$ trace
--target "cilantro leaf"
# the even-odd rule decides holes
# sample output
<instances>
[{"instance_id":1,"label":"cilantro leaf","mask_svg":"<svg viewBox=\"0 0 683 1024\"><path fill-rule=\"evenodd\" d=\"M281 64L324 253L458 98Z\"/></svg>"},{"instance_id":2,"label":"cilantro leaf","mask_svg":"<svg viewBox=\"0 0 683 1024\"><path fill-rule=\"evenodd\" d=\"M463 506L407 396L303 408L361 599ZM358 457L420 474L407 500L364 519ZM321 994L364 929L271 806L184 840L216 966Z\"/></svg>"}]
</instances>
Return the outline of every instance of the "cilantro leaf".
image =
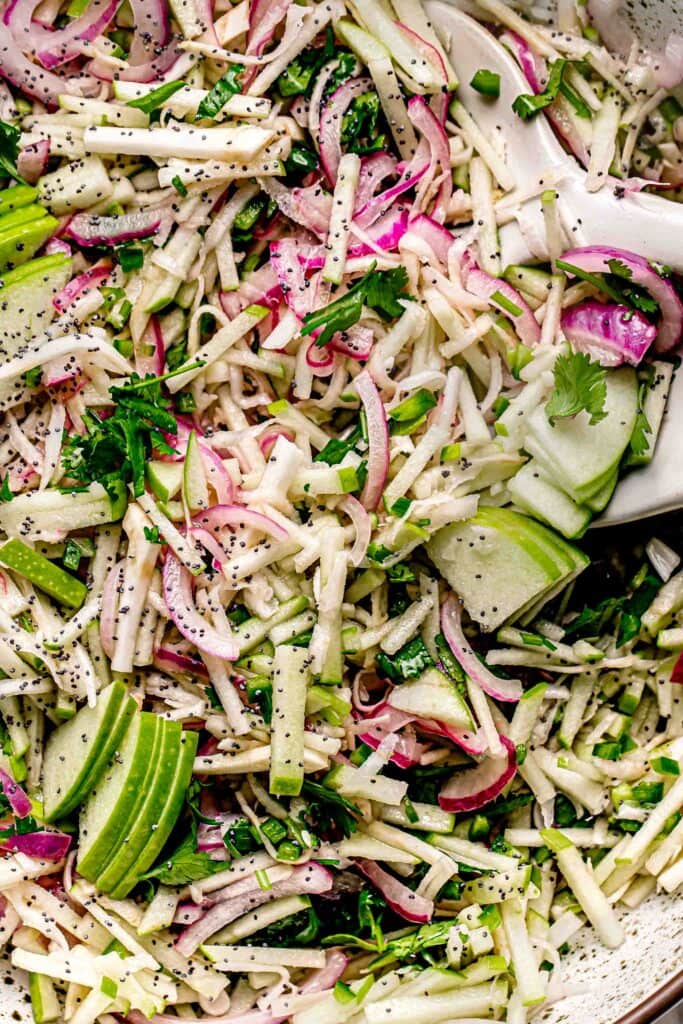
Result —
<instances>
[{"instance_id":1,"label":"cilantro leaf","mask_svg":"<svg viewBox=\"0 0 683 1024\"><path fill-rule=\"evenodd\" d=\"M590 415L590 424L595 425L607 416L604 408L606 397L606 370L596 362L592 362L586 353L574 353L559 356L555 363L554 372L554 389L546 406L546 414L552 425L557 418L572 417L585 410Z\"/></svg>"},{"instance_id":2,"label":"cilantro leaf","mask_svg":"<svg viewBox=\"0 0 683 1024\"><path fill-rule=\"evenodd\" d=\"M180 886L209 876L217 872L225 869L225 862L212 860L207 853L196 850L197 838L197 825L193 819L186 836L177 848L162 862L151 869L142 876L142 880L157 879L161 884L171 886Z\"/></svg>"},{"instance_id":3,"label":"cilantro leaf","mask_svg":"<svg viewBox=\"0 0 683 1024\"><path fill-rule=\"evenodd\" d=\"M4 121L0 120L0 170L21 183L26 184L19 174L17 168L16 162L20 147L20 132L18 128Z\"/></svg>"},{"instance_id":4,"label":"cilantro leaf","mask_svg":"<svg viewBox=\"0 0 683 1024\"><path fill-rule=\"evenodd\" d=\"M376 664L379 673L397 685L420 675L425 670L434 666L434 662L422 638L418 636L410 641L397 651L392 657L380 651L376 658Z\"/></svg>"},{"instance_id":5,"label":"cilantro leaf","mask_svg":"<svg viewBox=\"0 0 683 1024\"><path fill-rule=\"evenodd\" d=\"M378 969L396 961L411 961L421 953L429 949L446 944L452 928L457 925L457 921L450 919L445 919L430 924L424 925L418 929L391 941L386 944L386 951L379 958L372 961L370 969Z\"/></svg>"},{"instance_id":6,"label":"cilantro leaf","mask_svg":"<svg viewBox=\"0 0 683 1024\"><path fill-rule=\"evenodd\" d=\"M344 115L342 123L341 141L345 151L365 155L385 148L387 139L386 133L378 131L378 123L381 111L378 94L374 92L367 92L355 98L352 102Z\"/></svg>"},{"instance_id":7,"label":"cilantro leaf","mask_svg":"<svg viewBox=\"0 0 683 1024\"><path fill-rule=\"evenodd\" d=\"M403 267L377 272L374 263L365 275L353 284L345 294L334 300L326 306L305 316L301 333L308 336L320 328L323 328L316 342L317 346L323 346L329 342L336 333L350 328L360 319L364 305L370 306L384 318L389 319L399 317L404 311L398 300L412 298L403 291L408 281L407 273Z\"/></svg>"},{"instance_id":8,"label":"cilantro leaf","mask_svg":"<svg viewBox=\"0 0 683 1024\"><path fill-rule=\"evenodd\" d=\"M201 102L198 107L195 119L209 118L214 119L231 97L241 92L241 86L238 79L244 70L244 66L237 64L229 67L227 71L214 85L207 95Z\"/></svg>"},{"instance_id":9,"label":"cilantro leaf","mask_svg":"<svg viewBox=\"0 0 683 1024\"><path fill-rule=\"evenodd\" d=\"M652 430L648 420L643 410L649 390L652 388L655 376L655 369L654 365L649 365L644 371L639 383L638 400L638 410L632 435L629 444L629 451L631 455L639 457L647 453L650 443Z\"/></svg>"},{"instance_id":10,"label":"cilantro leaf","mask_svg":"<svg viewBox=\"0 0 683 1024\"><path fill-rule=\"evenodd\" d=\"M347 837L356 831L360 813L359 808L340 794L323 785L307 780L303 783L302 793L307 799L307 815L324 833L333 828Z\"/></svg>"},{"instance_id":11,"label":"cilantro leaf","mask_svg":"<svg viewBox=\"0 0 683 1024\"><path fill-rule=\"evenodd\" d=\"M624 279L629 280L632 278L632 272L630 268L619 259L613 258L608 261L608 265L611 273Z\"/></svg>"},{"instance_id":12,"label":"cilantro leaf","mask_svg":"<svg viewBox=\"0 0 683 1024\"><path fill-rule=\"evenodd\" d=\"M89 409L82 415L87 434L68 436L63 449L64 467L69 476L85 485L97 480L110 490L132 483L135 496L144 492L145 468L154 451L163 454L174 454L174 449L164 440L164 434L176 435L177 423L169 408L171 403L162 395L160 378L150 377L143 379L134 374L129 385L110 387L110 393L115 405L114 413L106 418L102 418Z\"/></svg>"},{"instance_id":13,"label":"cilantro leaf","mask_svg":"<svg viewBox=\"0 0 683 1024\"><path fill-rule=\"evenodd\" d=\"M544 91L536 95L528 94L521 94L514 99L512 106L513 111L523 120L530 120L553 102L557 97L561 87L563 76L568 62L564 59L558 59L550 65L550 74Z\"/></svg>"},{"instance_id":14,"label":"cilantro leaf","mask_svg":"<svg viewBox=\"0 0 683 1024\"><path fill-rule=\"evenodd\" d=\"M406 298L403 292L408 282L407 270L402 266L397 268L377 273L370 272L365 288L365 304L371 307L387 320L400 317L404 311L404 307L399 304L399 298Z\"/></svg>"},{"instance_id":15,"label":"cilantro leaf","mask_svg":"<svg viewBox=\"0 0 683 1024\"><path fill-rule=\"evenodd\" d=\"M275 85L281 96L288 97L299 95L310 96L316 79L321 68L333 58L340 63L327 82L326 95L354 73L357 67L356 57L347 51L341 51L337 48L332 30L328 27L324 45L305 49L288 65L278 78Z\"/></svg>"}]
</instances>

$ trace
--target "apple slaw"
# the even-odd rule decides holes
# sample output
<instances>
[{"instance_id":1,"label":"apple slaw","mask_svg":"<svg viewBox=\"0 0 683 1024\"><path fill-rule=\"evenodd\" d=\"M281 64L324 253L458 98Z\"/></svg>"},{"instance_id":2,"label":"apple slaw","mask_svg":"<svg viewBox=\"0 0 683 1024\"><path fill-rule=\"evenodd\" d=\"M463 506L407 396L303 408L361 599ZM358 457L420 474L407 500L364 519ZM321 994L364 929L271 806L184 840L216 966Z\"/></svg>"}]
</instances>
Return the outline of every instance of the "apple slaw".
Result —
<instances>
[{"instance_id":1,"label":"apple slaw","mask_svg":"<svg viewBox=\"0 0 683 1024\"><path fill-rule=\"evenodd\" d=\"M573 991L563 978L562 956L583 928L612 950L624 941L624 915L655 893L677 894L683 882L683 577L676 547L655 536L607 559L585 535L624 475L652 460L683 331L683 290L675 271L622 248L574 245L557 207L559 181L516 182L498 139L485 136L458 96L457 39L447 40L418 1L199 0L11 0L0 21L0 398L0 743L0 944L27 975L35 1024L196 1020L243 1024L324 1024L503 1019L520 1024ZM529 86L513 103L519 122L545 116L585 173L586 189L680 199L683 117L671 55L607 50L598 34L603 4L558 3L557 21L528 18L499 0L479 0L471 8L519 63ZM543 209L542 257L504 267L497 232L528 199ZM481 67L470 84L493 105L501 100L497 69Z\"/></svg>"}]
</instances>

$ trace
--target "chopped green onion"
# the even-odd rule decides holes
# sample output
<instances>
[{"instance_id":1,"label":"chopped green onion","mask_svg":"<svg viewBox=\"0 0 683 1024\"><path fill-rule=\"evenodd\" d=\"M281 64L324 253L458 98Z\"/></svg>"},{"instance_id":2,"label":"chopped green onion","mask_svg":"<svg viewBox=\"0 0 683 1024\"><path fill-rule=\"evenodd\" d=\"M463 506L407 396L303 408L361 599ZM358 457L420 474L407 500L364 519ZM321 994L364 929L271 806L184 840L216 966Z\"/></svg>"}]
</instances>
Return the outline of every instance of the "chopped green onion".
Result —
<instances>
[{"instance_id":1,"label":"chopped green onion","mask_svg":"<svg viewBox=\"0 0 683 1024\"><path fill-rule=\"evenodd\" d=\"M479 68L475 73L470 82L470 86L478 92L486 96L496 98L500 97L500 74L487 69Z\"/></svg>"}]
</instances>

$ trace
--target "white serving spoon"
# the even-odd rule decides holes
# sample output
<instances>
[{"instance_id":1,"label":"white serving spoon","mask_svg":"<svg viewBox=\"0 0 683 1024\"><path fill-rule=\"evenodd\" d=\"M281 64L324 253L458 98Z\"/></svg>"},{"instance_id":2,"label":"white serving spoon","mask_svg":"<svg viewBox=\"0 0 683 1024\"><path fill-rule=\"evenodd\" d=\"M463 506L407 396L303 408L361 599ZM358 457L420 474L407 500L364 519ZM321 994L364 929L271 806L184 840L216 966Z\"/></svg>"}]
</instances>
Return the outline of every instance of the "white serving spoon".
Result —
<instances>
[{"instance_id":1,"label":"white serving spoon","mask_svg":"<svg viewBox=\"0 0 683 1024\"><path fill-rule=\"evenodd\" d=\"M528 83L512 56L483 25L452 5L438 0L430 0L424 5L433 23L450 38L450 56L460 81L458 96L487 138L501 140L508 168L520 190L546 177L557 193L560 216L571 247L599 244L627 249L683 272L683 206L646 193L628 194L619 200L609 185L591 194L585 187L585 172L574 158L565 153L543 114L525 123L512 111L512 103L519 94L530 92ZM647 467L630 472L618 486L608 508L596 525L612 525L683 507L683 372L674 377L654 459ZM543 258L544 232L540 198L520 203L513 220L499 230L503 266ZM467 84L480 67L500 73L500 98L491 102Z\"/></svg>"}]
</instances>

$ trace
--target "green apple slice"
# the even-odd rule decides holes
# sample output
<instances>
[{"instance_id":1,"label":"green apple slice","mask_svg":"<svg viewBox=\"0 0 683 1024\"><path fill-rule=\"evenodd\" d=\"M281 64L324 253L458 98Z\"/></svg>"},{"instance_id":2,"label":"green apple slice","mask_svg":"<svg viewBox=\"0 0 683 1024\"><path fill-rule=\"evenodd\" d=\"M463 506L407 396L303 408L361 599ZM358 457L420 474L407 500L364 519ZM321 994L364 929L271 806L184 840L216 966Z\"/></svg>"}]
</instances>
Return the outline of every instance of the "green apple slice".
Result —
<instances>
[{"instance_id":1,"label":"green apple slice","mask_svg":"<svg viewBox=\"0 0 683 1024\"><path fill-rule=\"evenodd\" d=\"M555 533L529 517L509 510L483 506L472 520L445 527L433 536L427 546L430 557L442 575L462 599L471 618L487 631L513 620L529 608L544 602L549 594L557 592L589 562L586 556Z\"/></svg>"},{"instance_id":2,"label":"green apple slice","mask_svg":"<svg viewBox=\"0 0 683 1024\"><path fill-rule=\"evenodd\" d=\"M154 460L147 464L146 474L149 485L154 495L162 502L167 502L175 498L181 488L183 481L183 462L165 462Z\"/></svg>"},{"instance_id":3,"label":"green apple slice","mask_svg":"<svg viewBox=\"0 0 683 1024\"><path fill-rule=\"evenodd\" d=\"M3 189L0 193L0 215L4 215L7 213L33 203L38 197L38 190L32 186L24 185L16 185L9 188Z\"/></svg>"},{"instance_id":4,"label":"green apple slice","mask_svg":"<svg viewBox=\"0 0 683 1024\"><path fill-rule=\"evenodd\" d=\"M196 433L192 430L188 439L183 470L183 496L190 511L195 512L208 507L209 501L207 480Z\"/></svg>"},{"instance_id":5,"label":"green apple slice","mask_svg":"<svg viewBox=\"0 0 683 1024\"><path fill-rule=\"evenodd\" d=\"M126 833L122 835L121 841L95 883L106 894L115 891L130 871L135 868L148 841L160 822L175 777L181 746L182 727L177 722L164 720L162 724L160 752L155 759L156 769L153 779L145 787L142 802Z\"/></svg>"},{"instance_id":6,"label":"green apple slice","mask_svg":"<svg viewBox=\"0 0 683 1024\"><path fill-rule=\"evenodd\" d=\"M197 748L198 736L196 732L186 731L181 734L180 749L175 767L175 773L167 792L167 800L160 817L153 829L143 849L128 872L111 891L112 898L123 899L137 883L141 877L154 863L161 852L182 810L185 795L191 779L194 760Z\"/></svg>"},{"instance_id":7,"label":"green apple slice","mask_svg":"<svg viewBox=\"0 0 683 1024\"><path fill-rule=\"evenodd\" d=\"M32 491L17 495L11 502L0 504L0 526L9 536L36 539L54 536L55 532L63 531L67 532L105 524L122 518L128 501L125 486L121 485L114 500L101 484L93 483L85 490L64 493L56 489L48 488L43 491Z\"/></svg>"},{"instance_id":8,"label":"green apple slice","mask_svg":"<svg viewBox=\"0 0 683 1024\"><path fill-rule=\"evenodd\" d=\"M30 216L34 212L32 206L13 212L0 219L0 267L11 269L27 262L55 231L59 224L58 220L37 207L40 212L38 216ZM21 223L12 222L3 226L2 221L7 221L14 218Z\"/></svg>"},{"instance_id":9,"label":"green apple slice","mask_svg":"<svg viewBox=\"0 0 683 1024\"><path fill-rule=\"evenodd\" d=\"M10 272L4 273L0 279L0 354L9 359L33 337L49 326L56 313L52 300L55 294L64 287L70 278L72 263L71 259L63 254L56 254L32 260Z\"/></svg>"},{"instance_id":10,"label":"green apple slice","mask_svg":"<svg viewBox=\"0 0 683 1024\"><path fill-rule=\"evenodd\" d=\"M550 480L535 460L530 460L508 483L508 488L515 503L526 512L539 519L566 537L572 538L581 536L588 526L592 518L590 509L576 503Z\"/></svg>"},{"instance_id":11,"label":"green apple slice","mask_svg":"<svg viewBox=\"0 0 683 1024\"><path fill-rule=\"evenodd\" d=\"M81 811L79 823L78 871L84 878L93 881L103 869L113 848L119 840L128 821L130 811L143 787L151 763L156 739L163 719L153 713L145 712L135 716L124 739L118 756L112 760L106 772L87 799Z\"/></svg>"},{"instance_id":12,"label":"green apple slice","mask_svg":"<svg viewBox=\"0 0 683 1024\"><path fill-rule=\"evenodd\" d=\"M449 678L437 669L433 668L426 671L416 678L394 688L389 695L388 702L391 706L421 718L437 720L458 729L466 731L473 730L474 726L470 712L465 702Z\"/></svg>"},{"instance_id":13,"label":"green apple slice","mask_svg":"<svg viewBox=\"0 0 683 1024\"><path fill-rule=\"evenodd\" d=\"M612 475L631 439L638 409L638 384L635 372L630 366L608 371L606 378L605 418L592 426L586 413L582 413L572 418L563 418L550 425L544 406L537 408L528 419L528 435L525 446L541 463L558 485L576 501L581 502L596 493Z\"/></svg>"},{"instance_id":14,"label":"green apple slice","mask_svg":"<svg viewBox=\"0 0 683 1024\"><path fill-rule=\"evenodd\" d=\"M55 729L46 744L43 779L43 804L45 821L50 822L66 815L80 803L98 780L98 771L104 769L116 750L135 708L135 702L128 697L125 685L121 681L116 681L100 693L95 706L84 708L69 721Z\"/></svg>"}]
</instances>

